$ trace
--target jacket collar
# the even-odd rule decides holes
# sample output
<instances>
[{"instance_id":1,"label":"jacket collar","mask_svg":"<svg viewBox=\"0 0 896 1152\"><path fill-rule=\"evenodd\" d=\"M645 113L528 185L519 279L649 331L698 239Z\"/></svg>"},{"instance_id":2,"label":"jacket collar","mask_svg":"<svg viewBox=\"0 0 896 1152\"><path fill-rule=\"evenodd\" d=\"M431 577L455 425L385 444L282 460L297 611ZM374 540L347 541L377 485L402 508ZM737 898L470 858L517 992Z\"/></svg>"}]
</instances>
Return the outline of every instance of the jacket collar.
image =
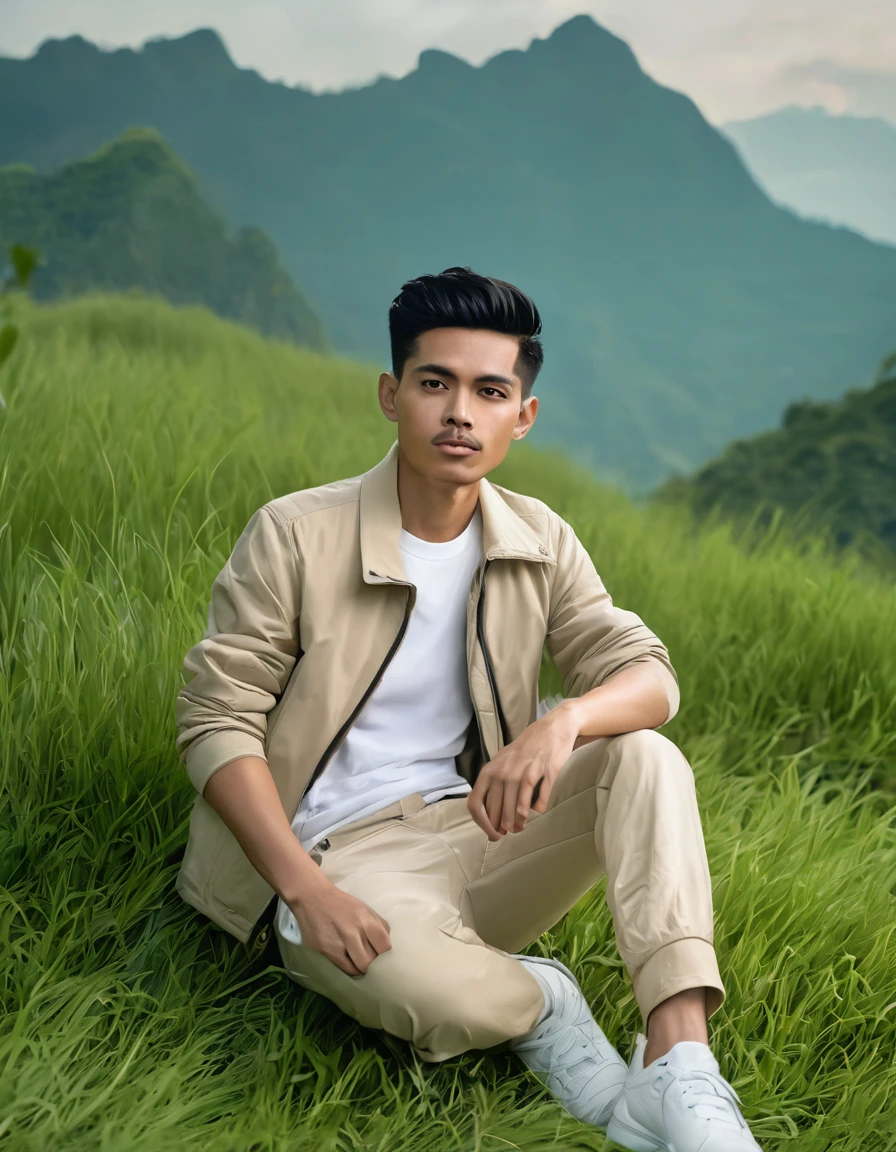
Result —
<instances>
[{"instance_id":1,"label":"jacket collar","mask_svg":"<svg viewBox=\"0 0 896 1152\"><path fill-rule=\"evenodd\" d=\"M385 580L407 581L400 550L401 513L397 490L398 444L395 440L383 459L361 477L360 500L360 544L363 578L366 583L381 583ZM556 562L544 543L526 522L512 510L497 490L486 478L481 477L479 491L483 533L483 550L486 559L509 558L546 562Z\"/></svg>"}]
</instances>

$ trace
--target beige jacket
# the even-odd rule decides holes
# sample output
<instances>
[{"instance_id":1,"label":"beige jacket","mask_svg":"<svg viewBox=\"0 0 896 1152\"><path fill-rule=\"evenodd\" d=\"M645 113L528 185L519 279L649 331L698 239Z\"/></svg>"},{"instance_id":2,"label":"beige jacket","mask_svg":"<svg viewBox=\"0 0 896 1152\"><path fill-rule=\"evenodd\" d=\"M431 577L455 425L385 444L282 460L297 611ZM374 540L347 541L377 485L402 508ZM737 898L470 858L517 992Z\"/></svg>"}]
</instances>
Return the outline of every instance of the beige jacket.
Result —
<instances>
[{"instance_id":1,"label":"beige jacket","mask_svg":"<svg viewBox=\"0 0 896 1152\"><path fill-rule=\"evenodd\" d=\"M326 765L378 683L406 630L417 590L406 579L399 547L401 512L397 497L397 441L381 461L364 474L274 498L253 514L213 584L206 633L185 655L186 679L176 699L177 749L197 792L176 889L185 900L246 944L266 940L277 896L251 864L229 829L201 795L210 776L230 761L250 754L266 759L288 818L292 821L305 791ZM568 523L543 502L480 479L484 558L475 574L468 599L466 651L473 716L465 749L457 758L458 772L473 784L479 768L536 719L539 675L545 643L562 677L564 696L580 696L630 664L651 662L664 671L671 720L679 707L678 681L665 647L635 613L614 606L590 557Z\"/></svg>"}]
</instances>

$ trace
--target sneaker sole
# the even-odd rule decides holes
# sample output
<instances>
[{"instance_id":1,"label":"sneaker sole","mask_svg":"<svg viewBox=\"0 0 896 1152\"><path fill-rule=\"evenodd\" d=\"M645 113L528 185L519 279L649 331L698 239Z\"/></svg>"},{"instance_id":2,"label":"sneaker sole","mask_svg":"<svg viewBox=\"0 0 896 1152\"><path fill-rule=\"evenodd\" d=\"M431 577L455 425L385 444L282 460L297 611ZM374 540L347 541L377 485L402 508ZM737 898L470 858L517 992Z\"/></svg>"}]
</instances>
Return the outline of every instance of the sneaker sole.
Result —
<instances>
[{"instance_id":1,"label":"sneaker sole","mask_svg":"<svg viewBox=\"0 0 896 1152\"><path fill-rule=\"evenodd\" d=\"M629 1116L624 1097L620 1097L606 1131L607 1137L631 1152L675 1152L674 1146L658 1138Z\"/></svg>"}]
</instances>

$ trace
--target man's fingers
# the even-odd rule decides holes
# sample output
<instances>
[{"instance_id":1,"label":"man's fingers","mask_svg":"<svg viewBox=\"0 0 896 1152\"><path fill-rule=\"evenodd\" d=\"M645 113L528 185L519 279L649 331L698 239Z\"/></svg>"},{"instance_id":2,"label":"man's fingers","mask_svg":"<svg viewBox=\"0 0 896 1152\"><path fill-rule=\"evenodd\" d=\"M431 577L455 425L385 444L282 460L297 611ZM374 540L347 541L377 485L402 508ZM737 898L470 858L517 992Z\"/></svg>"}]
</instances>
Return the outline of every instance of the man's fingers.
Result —
<instances>
[{"instance_id":1,"label":"man's fingers","mask_svg":"<svg viewBox=\"0 0 896 1152\"><path fill-rule=\"evenodd\" d=\"M361 974L365 973L370 963L378 954L367 939L366 934L360 935L354 934L346 942L346 950L351 961Z\"/></svg>"},{"instance_id":2,"label":"man's fingers","mask_svg":"<svg viewBox=\"0 0 896 1152\"><path fill-rule=\"evenodd\" d=\"M388 928L383 925L380 921L378 921L367 929L367 935L370 945L377 955L391 948L391 941Z\"/></svg>"},{"instance_id":3,"label":"man's fingers","mask_svg":"<svg viewBox=\"0 0 896 1152\"><path fill-rule=\"evenodd\" d=\"M504 784L500 779L481 775L467 799L467 807L474 820L486 833L491 841L500 839L503 834L501 827L504 808Z\"/></svg>"},{"instance_id":4,"label":"man's fingers","mask_svg":"<svg viewBox=\"0 0 896 1152\"><path fill-rule=\"evenodd\" d=\"M341 941L337 941L331 950L322 951L322 954L334 964L338 968L342 971L351 976L358 976L363 974L355 963L346 947Z\"/></svg>"},{"instance_id":5,"label":"man's fingers","mask_svg":"<svg viewBox=\"0 0 896 1152\"><path fill-rule=\"evenodd\" d=\"M485 831L490 840L497 838L498 834L491 824L479 786L475 785L467 800L467 806L471 816L478 826Z\"/></svg>"},{"instance_id":6,"label":"man's fingers","mask_svg":"<svg viewBox=\"0 0 896 1152\"><path fill-rule=\"evenodd\" d=\"M540 815L545 812L549 804L550 796L552 789L552 784L545 775L536 784L533 794L533 799L530 806L532 810L537 811Z\"/></svg>"},{"instance_id":7,"label":"man's fingers","mask_svg":"<svg viewBox=\"0 0 896 1152\"><path fill-rule=\"evenodd\" d=\"M540 780L534 780L529 776L524 776L519 783L519 790L516 797L516 808L514 812L514 823L511 827L523 829L531 807L532 797L532 792L540 782Z\"/></svg>"},{"instance_id":8,"label":"man's fingers","mask_svg":"<svg viewBox=\"0 0 896 1152\"><path fill-rule=\"evenodd\" d=\"M489 823L497 835L501 835L501 826L503 814L505 785L502 781L492 780L485 801L485 806Z\"/></svg>"},{"instance_id":9,"label":"man's fingers","mask_svg":"<svg viewBox=\"0 0 896 1152\"><path fill-rule=\"evenodd\" d=\"M517 810L520 792L521 780L509 780L504 782L503 793L503 800L500 829L505 832L514 830L518 822Z\"/></svg>"}]
</instances>

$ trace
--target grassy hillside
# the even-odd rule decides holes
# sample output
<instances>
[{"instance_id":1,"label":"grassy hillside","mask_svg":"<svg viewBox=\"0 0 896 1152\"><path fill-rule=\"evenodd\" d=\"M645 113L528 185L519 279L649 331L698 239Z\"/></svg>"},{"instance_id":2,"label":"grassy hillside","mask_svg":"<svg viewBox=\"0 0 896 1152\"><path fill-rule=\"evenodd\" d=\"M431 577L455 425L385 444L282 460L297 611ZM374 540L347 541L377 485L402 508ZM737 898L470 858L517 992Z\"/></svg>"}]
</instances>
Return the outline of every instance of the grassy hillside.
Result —
<instances>
[{"instance_id":1,"label":"grassy hillside","mask_svg":"<svg viewBox=\"0 0 896 1152\"><path fill-rule=\"evenodd\" d=\"M732 143L708 123L689 97L660 85L643 71L629 45L582 13L522 48L500 51L477 67L445 51L426 49L408 74L325 94L267 81L254 70L237 67L213 29L106 51L78 36L46 41L29 59L0 59L0 104L17 112L0 120L0 163L30 162L41 172L82 156L132 126L154 126L199 176L216 207L232 222L263 227L313 304L339 352L388 366L387 307L406 279L460 264L515 282L532 295L544 319L545 365L539 382L552 401L531 433L533 444L558 444L605 477L617 477L633 491L646 491L667 475L696 468L733 440L775 426L786 403L804 394L831 400L891 348L896 251L842 228L808 222L771 202L752 178Z\"/></svg>"},{"instance_id":2,"label":"grassy hillside","mask_svg":"<svg viewBox=\"0 0 896 1152\"><path fill-rule=\"evenodd\" d=\"M841 400L828 403L807 400L787 406L780 429L731 443L718 458L706 464L692 476L670 479L655 493L659 503L685 502L700 520L719 514L741 525L767 526L782 512L795 535L811 532L827 535L834 549L851 546L896 574L896 352L883 360L869 389L850 388Z\"/></svg>"},{"instance_id":3,"label":"grassy hillside","mask_svg":"<svg viewBox=\"0 0 896 1152\"><path fill-rule=\"evenodd\" d=\"M395 433L376 405L376 369L270 341L205 313L124 299L87 298L62 306L27 307L21 344L10 362L9 412L0 426L0 932L3 937L0 1106L3 1136L16 1152L120 1150L452 1152L605 1148L599 1133L571 1119L509 1053L420 1066L402 1043L363 1029L209 924L179 900L173 886L193 794L174 749L174 705L185 651L203 632L210 585L251 513L273 495L365 470L382 457ZM801 557L773 538L749 557L734 548L725 528L695 536L677 511L639 510L562 461L518 443L492 479L543 498L574 524L618 604L636 609L667 643L681 679L682 710L666 730L694 764L714 884L717 949L730 996L713 1023L713 1045L766 1152L864 1152L895 1147L896 1107L893 972L896 967L896 742L896 603L890 586L808 548ZM572 965L607 1033L628 1056L639 1016L612 937L601 884L527 951L558 955ZM559 690L555 670L545 663L542 692Z\"/></svg>"},{"instance_id":4,"label":"grassy hillside","mask_svg":"<svg viewBox=\"0 0 896 1152\"><path fill-rule=\"evenodd\" d=\"M272 240L258 228L244 226L231 239L224 221L206 204L195 177L154 130L130 130L89 157L67 164L51 174L41 174L23 164L0 168L0 252L14 242L38 247L44 262L34 275L32 287L36 298L47 300L75 295L91 290L113 292L136 288L160 294L173 303L204 304L220 315L253 325L261 331L323 351L329 344L322 325L280 260Z\"/></svg>"}]
</instances>

